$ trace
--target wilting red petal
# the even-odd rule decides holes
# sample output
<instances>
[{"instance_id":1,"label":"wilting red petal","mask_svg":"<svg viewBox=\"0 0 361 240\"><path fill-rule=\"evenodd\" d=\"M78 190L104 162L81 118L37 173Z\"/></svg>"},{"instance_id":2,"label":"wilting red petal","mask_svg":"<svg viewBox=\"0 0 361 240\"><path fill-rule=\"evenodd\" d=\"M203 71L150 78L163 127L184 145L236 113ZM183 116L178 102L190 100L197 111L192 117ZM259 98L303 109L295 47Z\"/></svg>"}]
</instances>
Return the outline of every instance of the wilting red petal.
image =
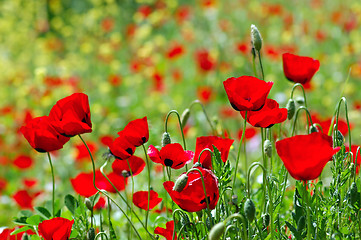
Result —
<instances>
[{"instance_id":1,"label":"wilting red petal","mask_svg":"<svg viewBox=\"0 0 361 240\"><path fill-rule=\"evenodd\" d=\"M222 161L225 162L227 161L230 148L234 141L234 140L227 138L223 138L215 136L201 136L203 137L198 137L196 140L196 148L193 162L195 163L199 161L198 160L200 154L205 148L209 148L212 152L213 150L213 144L220 152ZM212 167L212 163L211 154L207 151L206 151L202 153L201 157L200 162L204 168L211 169Z\"/></svg>"},{"instance_id":2,"label":"wilting red petal","mask_svg":"<svg viewBox=\"0 0 361 240\"><path fill-rule=\"evenodd\" d=\"M319 132L315 132L308 135L299 135L281 140L276 142L276 146L277 152L291 176L298 180L312 180L318 178L327 162L331 160L333 155L341 149L339 148L332 148L332 137Z\"/></svg>"},{"instance_id":3,"label":"wilting red petal","mask_svg":"<svg viewBox=\"0 0 361 240\"><path fill-rule=\"evenodd\" d=\"M319 70L320 65L319 61L309 57L300 56L288 53L285 53L282 55L283 59L283 65L284 73L287 79L296 83L299 83L304 84L309 82L317 71Z\"/></svg>"},{"instance_id":4,"label":"wilting red petal","mask_svg":"<svg viewBox=\"0 0 361 240\"><path fill-rule=\"evenodd\" d=\"M82 143L75 146L77 151L76 154L75 159L78 161L86 160L91 161L87 147ZM89 149L92 154L93 156L97 150L97 147L95 143L89 142L88 141L87 145Z\"/></svg>"},{"instance_id":5,"label":"wilting red petal","mask_svg":"<svg viewBox=\"0 0 361 240\"><path fill-rule=\"evenodd\" d=\"M190 162L194 155L195 154L191 151L184 151L182 146L178 143L171 143L173 144L168 144L165 146L159 151L152 145L148 148L148 154L151 160L156 163L160 163L165 166L168 166L174 169L178 169L183 167L186 164Z\"/></svg>"},{"instance_id":6,"label":"wilting red petal","mask_svg":"<svg viewBox=\"0 0 361 240\"><path fill-rule=\"evenodd\" d=\"M121 161L117 160L113 162L112 167L113 170L116 174L121 175L123 174L123 170L127 172L127 176L131 176L130 170L128 165L128 161L132 172L133 176L137 175L143 170L145 166L145 162L142 158L135 156L131 156L131 157L124 161Z\"/></svg>"},{"instance_id":7,"label":"wilting red petal","mask_svg":"<svg viewBox=\"0 0 361 240\"><path fill-rule=\"evenodd\" d=\"M256 127L268 128L274 125L275 124L280 123L286 120L287 118L287 109L285 108L279 108L279 104L274 100L270 99L267 99L264 106L259 110L257 111L248 111L247 114L247 122L253 126ZM245 117L245 111L241 111L240 114L241 114L244 119Z\"/></svg>"},{"instance_id":8,"label":"wilting red petal","mask_svg":"<svg viewBox=\"0 0 361 240\"><path fill-rule=\"evenodd\" d=\"M133 203L139 208L146 210L148 209L148 191L138 191L133 194ZM150 190L150 196L149 207L150 211L152 209L158 204L162 201L162 200L163 199L158 197L158 193L152 190Z\"/></svg>"},{"instance_id":9,"label":"wilting red petal","mask_svg":"<svg viewBox=\"0 0 361 240\"><path fill-rule=\"evenodd\" d=\"M154 231L154 233L162 236L166 238L166 240L171 240L173 239L174 227L174 222L173 220L166 223L166 228L156 227ZM174 240L177 240L177 234L175 234L175 236Z\"/></svg>"},{"instance_id":10,"label":"wilting red petal","mask_svg":"<svg viewBox=\"0 0 361 240\"><path fill-rule=\"evenodd\" d=\"M257 78L250 76L242 76L237 78L232 77L223 82L223 84L229 100L233 108L238 111L255 111L260 110L263 106L272 87L273 82L265 82Z\"/></svg>"},{"instance_id":11,"label":"wilting red petal","mask_svg":"<svg viewBox=\"0 0 361 240\"><path fill-rule=\"evenodd\" d=\"M33 159L31 157L24 155L20 155L16 157L13 163L14 165L15 166L20 169L25 169L30 168L33 164Z\"/></svg>"},{"instance_id":12,"label":"wilting red petal","mask_svg":"<svg viewBox=\"0 0 361 240\"><path fill-rule=\"evenodd\" d=\"M72 227L73 223L74 225L74 220L69 220L61 217L57 217L49 220L45 220L40 223L39 222L38 229L39 233L44 239L45 240L68 240L70 236Z\"/></svg>"},{"instance_id":13,"label":"wilting red petal","mask_svg":"<svg viewBox=\"0 0 361 240\"><path fill-rule=\"evenodd\" d=\"M191 171L188 175L188 179L187 184L181 192L173 191L174 182L168 181L163 183L164 187L171 197L174 202L182 209L189 212L196 212L207 208L207 205L202 182L201 180L201 176L198 171ZM218 181L214 174L209 170L201 167L197 167L202 173L204 180L207 196L209 203L209 208L214 209L218 201L219 197Z\"/></svg>"}]
</instances>

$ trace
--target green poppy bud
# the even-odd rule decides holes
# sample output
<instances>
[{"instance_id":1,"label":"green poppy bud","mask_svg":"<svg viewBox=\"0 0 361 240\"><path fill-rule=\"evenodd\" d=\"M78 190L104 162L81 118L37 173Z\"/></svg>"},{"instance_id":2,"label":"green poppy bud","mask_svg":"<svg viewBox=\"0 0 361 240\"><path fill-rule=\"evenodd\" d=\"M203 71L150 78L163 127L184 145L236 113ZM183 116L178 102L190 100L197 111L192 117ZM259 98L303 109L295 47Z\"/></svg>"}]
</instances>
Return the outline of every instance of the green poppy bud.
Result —
<instances>
[{"instance_id":1,"label":"green poppy bud","mask_svg":"<svg viewBox=\"0 0 361 240\"><path fill-rule=\"evenodd\" d=\"M93 206L89 198L85 198L84 202L86 206L88 209L88 210L92 211L93 207Z\"/></svg>"},{"instance_id":2,"label":"green poppy bud","mask_svg":"<svg viewBox=\"0 0 361 240\"><path fill-rule=\"evenodd\" d=\"M287 117L290 121L292 119L295 113L296 108L295 103L296 102L292 99L289 99L287 104L286 107L288 112L287 113Z\"/></svg>"},{"instance_id":3,"label":"green poppy bud","mask_svg":"<svg viewBox=\"0 0 361 240\"><path fill-rule=\"evenodd\" d=\"M129 175L128 171L124 170L122 172L122 176L125 178L129 177Z\"/></svg>"},{"instance_id":4,"label":"green poppy bud","mask_svg":"<svg viewBox=\"0 0 361 240\"><path fill-rule=\"evenodd\" d=\"M255 50L260 51L262 46L262 38L260 33L258 29L255 25L252 24L251 27L251 37L252 45L254 46Z\"/></svg>"},{"instance_id":5,"label":"green poppy bud","mask_svg":"<svg viewBox=\"0 0 361 240\"><path fill-rule=\"evenodd\" d=\"M266 156L271 157L272 155L272 144L270 140L266 139L264 142L264 151L266 155Z\"/></svg>"},{"instance_id":6,"label":"green poppy bud","mask_svg":"<svg viewBox=\"0 0 361 240\"><path fill-rule=\"evenodd\" d=\"M193 168L202 167L201 163L197 162L193 165Z\"/></svg>"},{"instance_id":7,"label":"green poppy bud","mask_svg":"<svg viewBox=\"0 0 361 240\"><path fill-rule=\"evenodd\" d=\"M210 240L217 240L221 239L221 237L225 231L225 226L224 222L220 222L218 223L212 227L212 228L209 233L208 238Z\"/></svg>"},{"instance_id":8,"label":"green poppy bud","mask_svg":"<svg viewBox=\"0 0 361 240\"><path fill-rule=\"evenodd\" d=\"M350 190L350 203L353 205L356 201L358 196L358 192L357 185L354 181L351 185L349 192Z\"/></svg>"},{"instance_id":9,"label":"green poppy bud","mask_svg":"<svg viewBox=\"0 0 361 240\"><path fill-rule=\"evenodd\" d=\"M171 143L171 138L169 133L168 132L164 132L163 134L162 141L162 147L166 146L166 145Z\"/></svg>"},{"instance_id":10,"label":"green poppy bud","mask_svg":"<svg viewBox=\"0 0 361 240\"><path fill-rule=\"evenodd\" d=\"M344 143L344 137L340 131L338 129L335 133L334 137L335 139L335 144L336 146L334 147L339 147L343 145Z\"/></svg>"},{"instance_id":11,"label":"green poppy bud","mask_svg":"<svg viewBox=\"0 0 361 240\"><path fill-rule=\"evenodd\" d=\"M184 110L181 116L181 124L183 128L184 128L190 116L190 109L188 108Z\"/></svg>"},{"instance_id":12,"label":"green poppy bud","mask_svg":"<svg viewBox=\"0 0 361 240\"><path fill-rule=\"evenodd\" d=\"M269 226L270 220L270 215L267 213L262 216L263 220L263 223L265 227Z\"/></svg>"},{"instance_id":13,"label":"green poppy bud","mask_svg":"<svg viewBox=\"0 0 361 240\"><path fill-rule=\"evenodd\" d=\"M251 199L247 199L244 205L244 211L247 218L251 223L254 220L255 216L255 211L256 211L254 203Z\"/></svg>"},{"instance_id":14,"label":"green poppy bud","mask_svg":"<svg viewBox=\"0 0 361 240\"><path fill-rule=\"evenodd\" d=\"M306 224L306 220L305 216L301 216L298 221L297 224L297 231L300 232L305 228Z\"/></svg>"},{"instance_id":15,"label":"green poppy bud","mask_svg":"<svg viewBox=\"0 0 361 240\"><path fill-rule=\"evenodd\" d=\"M179 192L180 192L184 189L187 184L188 179L188 175L186 174L181 174L183 175L179 176L174 185L173 190Z\"/></svg>"},{"instance_id":16,"label":"green poppy bud","mask_svg":"<svg viewBox=\"0 0 361 240\"><path fill-rule=\"evenodd\" d=\"M310 133L318 132L318 130L315 124L312 124L310 127Z\"/></svg>"},{"instance_id":17,"label":"green poppy bud","mask_svg":"<svg viewBox=\"0 0 361 240\"><path fill-rule=\"evenodd\" d=\"M305 101L303 97L300 96L295 99L297 104L302 105L304 105Z\"/></svg>"},{"instance_id":18,"label":"green poppy bud","mask_svg":"<svg viewBox=\"0 0 361 240\"><path fill-rule=\"evenodd\" d=\"M30 236L26 233L24 233L21 239L22 240L30 240Z\"/></svg>"},{"instance_id":19,"label":"green poppy bud","mask_svg":"<svg viewBox=\"0 0 361 240\"><path fill-rule=\"evenodd\" d=\"M95 229L92 227L88 230L87 235L87 240L94 240L95 238Z\"/></svg>"}]
</instances>

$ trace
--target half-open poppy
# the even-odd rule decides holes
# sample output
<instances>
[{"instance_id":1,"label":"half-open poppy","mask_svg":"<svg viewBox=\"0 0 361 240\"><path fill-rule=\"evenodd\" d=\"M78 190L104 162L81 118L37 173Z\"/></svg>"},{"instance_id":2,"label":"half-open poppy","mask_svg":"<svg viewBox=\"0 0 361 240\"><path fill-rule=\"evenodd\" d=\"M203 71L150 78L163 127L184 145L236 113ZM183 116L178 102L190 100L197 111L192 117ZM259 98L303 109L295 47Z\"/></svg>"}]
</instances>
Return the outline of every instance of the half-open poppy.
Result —
<instances>
[{"instance_id":1,"label":"half-open poppy","mask_svg":"<svg viewBox=\"0 0 361 240\"><path fill-rule=\"evenodd\" d=\"M74 220L69 220L65 218L59 217L48 220L45 220L38 224L38 231L40 235L41 236L46 240L68 240L70 236L72 227L74 223Z\"/></svg>"},{"instance_id":2,"label":"half-open poppy","mask_svg":"<svg viewBox=\"0 0 361 240\"><path fill-rule=\"evenodd\" d=\"M194 155L195 154L191 151L184 151L182 146L178 143L171 143L163 147L160 151L152 145L149 146L148 150L148 154L151 160L156 163L161 163L162 165L170 167L174 169L179 169L183 167L183 166L191 161Z\"/></svg>"}]
</instances>

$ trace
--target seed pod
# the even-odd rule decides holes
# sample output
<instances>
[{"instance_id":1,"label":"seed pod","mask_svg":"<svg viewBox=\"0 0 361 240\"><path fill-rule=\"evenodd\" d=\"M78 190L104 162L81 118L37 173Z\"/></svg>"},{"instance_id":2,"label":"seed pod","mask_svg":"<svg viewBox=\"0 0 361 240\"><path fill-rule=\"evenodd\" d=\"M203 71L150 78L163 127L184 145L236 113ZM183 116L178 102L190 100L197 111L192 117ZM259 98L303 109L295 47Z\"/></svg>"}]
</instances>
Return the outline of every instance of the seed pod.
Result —
<instances>
[{"instance_id":1,"label":"seed pod","mask_svg":"<svg viewBox=\"0 0 361 240\"><path fill-rule=\"evenodd\" d=\"M254 220L255 216L255 210L256 212L255 206L252 200L251 199L247 199L244 205L244 211L247 218L251 223Z\"/></svg>"},{"instance_id":2,"label":"seed pod","mask_svg":"<svg viewBox=\"0 0 361 240\"><path fill-rule=\"evenodd\" d=\"M296 108L295 103L296 102L292 99L289 99L287 105L286 104L287 112L287 117L290 121L292 119L295 113Z\"/></svg>"},{"instance_id":3,"label":"seed pod","mask_svg":"<svg viewBox=\"0 0 361 240\"><path fill-rule=\"evenodd\" d=\"M212 228L209 233L208 238L210 240L217 240L221 239L221 237L225 231L225 226L224 222L220 222L218 223L212 227Z\"/></svg>"},{"instance_id":4,"label":"seed pod","mask_svg":"<svg viewBox=\"0 0 361 240\"><path fill-rule=\"evenodd\" d=\"M174 185L173 190L179 192L180 192L184 189L187 184L188 179L188 175L186 174L181 174L183 175L179 176Z\"/></svg>"},{"instance_id":5,"label":"seed pod","mask_svg":"<svg viewBox=\"0 0 361 240\"><path fill-rule=\"evenodd\" d=\"M184 110L181 116L181 124L183 128L184 128L190 116L190 109L188 108Z\"/></svg>"},{"instance_id":6,"label":"seed pod","mask_svg":"<svg viewBox=\"0 0 361 240\"><path fill-rule=\"evenodd\" d=\"M310 127L310 133L318 132L318 130L315 124L312 124Z\"/></svg>"},{"instance_id":7,"label":"seed pod","mask_svg":"<svg viewBox=\"0 0 361 240\"><path fill-rule=\"evenodd\" d=\"M264 151L266 155L266 156L271 157L272 155L272 142L271 144L270 140L266 139L264 142Z\"/></svg>"},{"instance_id":8,"label":"seed pod","mask_svg":"<svg viewBox=\"0 0 361 240\"><path fill-rule=\"evenodd\" d=\"M356 201L358 196L358 192L357 185L354 181L351 185L349 192L350 190L350 203L353 205Z\"/></svg>"},{"instance_id":9,"label":"seed pod","mask_svg":"<svg viewBox=\"0 0 361 240\"><path fill-rule=\"evenodd\" d=\"M92 211L93 207L91 202L89 198L85 198L84 202L86 206L88 209L88 210Z\"/></svg>"},{"instance_id":10,"label":"seed pod","mask_svg":"<svg viewBox=\"0 0 361 240\"><path fill-rule=\"evenodd\" d=\"M252 24L251 27L251 37L252 45L254 46L255 50L260 51L262 46L262 38L260 33L258 29L255 25Z\"/></svg>"},{"instance_id":11,"label":"seed pod","mask_svg":"<svg viewBox=\"0 0 361 240\"><path fill-rule=\"evenodd\" d=\"M95 238L95 229L92 227L88 230L87 235L87 240L94 240Z\"/></svg>"},{"instance_id":12,"label":"seed pod","mask_svg":"<svg viewBox=\"0 0 361 240\"><path fill-rule=\"evenodd\" d=\"M298 221L297 224L297 231L300 232L305 228L306 224L306 220L305 216L301 216Z\"/></svg>"},{"instance_id":13,"label":"seed pod","mask_svg":"<svg viewBox=\"0 0 361 240\"><path fill-rule=\"evenodd\" d=\"M164 132L163 134L162 141L162 147L166 146L166 145L171 143L171 138L169 133L168 132Z\"/></svg>"},{"instance_id":14,"label":"seed pod","mask_svg":"<svg viewBox=\"0 0 361 240\"><path fill-rule=\"evenodd\" d=\"M269 226L270 220L270 215L267 213L262 216L263 220L263 223L265 227Z\"/></svg>"}]
</instances>

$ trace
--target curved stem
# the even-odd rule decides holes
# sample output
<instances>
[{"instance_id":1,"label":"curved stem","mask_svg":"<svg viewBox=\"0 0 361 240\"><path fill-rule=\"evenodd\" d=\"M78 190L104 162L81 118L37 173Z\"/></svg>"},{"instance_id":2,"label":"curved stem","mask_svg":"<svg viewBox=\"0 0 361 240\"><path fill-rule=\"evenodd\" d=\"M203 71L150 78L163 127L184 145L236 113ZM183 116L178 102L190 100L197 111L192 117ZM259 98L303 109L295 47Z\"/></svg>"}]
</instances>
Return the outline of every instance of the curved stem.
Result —
<instances>
[{"instance_id":1,"label":"curved stem","mask_svg":"<svg viewBox=\"0 0 361 240\"><path fill-rule=\"evenodd\" d=\"M54 218L55 214L55 182L54 171L52 162L51 157L49 152L47 152L49 162L51 170L52 178L52 215Z\"/></svg>"},{"instance_id":2,"label":"curved stem","mask_svg":"<svg viewBox=\"0 0 361 240\"><path fill-rule=\"evenodd\" d=\"M182 138L183 140L183 146L185 151L186 149L186 145L183 129L179 113L175 110L170 110L172 111L169 111L166 117L165 124L165 132L168 132L168 119L172 113L176 114L178 119L178 121L181 131Z\"/></svg>"},{"instance_id":3,"label":"curved stem","mask_svg":"<svg viewBox=\"0 0 361 240\"><path fill-rule=\"evenodd\" d=\"M144 144L142 145L146 159L147 168L148 174L148 199L146 215L145 224L145 228L147 228L148 222L149 212L150 208L149 210L150 202L150 184L151 186L150 181L151 181L150 174L150 165L146 149L145 148Z\"/></svg>"},{"instance_id":4,"label":"curved stem","mask_svg":"<svg viewBox=\"0 0 361 240\"><path fill-rule=\"evenodd\" d=\"M305 107L307 108L306 96L304 88L302 84L298 83L294 84L294 85L291 91L291 99L293 99L293 95L296 87L300 87L302 91L304 99Z\"/></svg>"},{"instance_id":5,"label":"curved stem","mask_svg":"<svg viewBox=\"0 0 361 240\"><path fill-rule=\"evenodd\" d=\"M243 239L247 240L248 239L247 230L247 222L245 218L242 214L236 213L234 214L233 214L224 220L224 222L226 222L232 219L233 218L237 218L241 220L243 224Z\"/></svg>"},{"instance_id":6,"label":"curved stem","mask_svg":"<svg viewBox=\"0 0 361 240\"><path fill-rule=\"evenodd\" d=\"M307 217L307 240L311 240L311 215L309 203L307 187L307 181L305 181L304 184L304 193L306 206L304 207L306 207Z\"/></svg>"},{"instance_id":7,"label":"curved stem","mask_svg":"<svg viewBox=\"0 0 361 240\"><path fill-rule=\"evenodd\" d=\"M233 195L235 187L235 184L237 176L238 163L239 161L241 149L243 139L245 135L246 126L247 120L247 115L248 111L246 111L245 114L243 129L242 135L240 140L239 147L237 155L236 163L235 168L235 173L233 181L232 194ZM247 159L245 162L245 168L247 172Z\"/></svg>"},{"instance_id":8,"label":"curved stem","mask_svg":"<svg viewBox=\"0 0 361 240\"><path fill-rule=\"evenodd\" d=\"M201 155L204 153L202 152L208 151L211 155L212 157L213 153L209 148L204 148L206 149L203 149L200 153L198 157L198 161L196 162L200 163Z\"/></svg>"},{"instance_id":9,"label":"curved stem","mask_svg":"<svg viewBox=\"0 0 361 240\"><path fill-rule=\"evenodd\" d=\"M211 128L214 135L217 135L217 132L210 119L207 113L203 104L197 99L198 100L194 100L190 105L189 109L190 109L196 104L200 105L202 109L207 121Z\"/></svg>"},{"instance_id":10,"label":"curved stem","mask_svg":"<svg viewBox=\"0 0 361 240\"><path fill-rule=\"evenodd\" d=\"M106 238L108 240L108 238L105 232L100 232L95 236L94 240L95 240L100 236L104 235Z\"/></svg>"},{"instance_id":11,"label":"curved stem","mask_svg":"<svg viewBox=\"0 0 361 240\"><path fill-rule=\"evenodd\" d=\"M292 132L291 136L293 136L295 132L296 124L299 112L299 111L304 110L307 114L307 122L308 124L307 129L307 133L309 133L309 129L310 125L312 125L313 124L310 113L309 112L307 108L302 106L298 108L295 114L294 122L293 123Z\"/></svg>"},{"instance_id":12,"label":"curved stem","mask_svg":"<svg viewBox=\"0 0 361 240\"><path fill-rule=\"evenodd\" d=\"M176 221L176 217L175 219L177 212L179 216L180 215L182 214L184 217L184 214L181 209L175 209L172 214L172 216L174 224L174 228L172 236L172 240L175 240L176 232L175 225Z\"/></svg>"},{"instance_id":13,"label":"curved stem","mask_svg":"<svg viewBox=\"0 0 361 240\"><path fill-rule=\"evenodd\" d=\"M252 47L252 60L253 70L256 78L258 78L258 74L257 72L255 59L256 57L256 51L254 47Z\"/></svg>"},{"instance_id":14,"label":"curved stem","mask_svg":"<svg viewBox=\"0 0 361 240\"><path fill-rule=\"evenodd\" d=\"M223 240L226 240L226 236L228 232L231 228L234 228L237 232L237 229L235 225L231 225L227 226L227 227L223 235Z\"/></svg>"}]
</instances>

